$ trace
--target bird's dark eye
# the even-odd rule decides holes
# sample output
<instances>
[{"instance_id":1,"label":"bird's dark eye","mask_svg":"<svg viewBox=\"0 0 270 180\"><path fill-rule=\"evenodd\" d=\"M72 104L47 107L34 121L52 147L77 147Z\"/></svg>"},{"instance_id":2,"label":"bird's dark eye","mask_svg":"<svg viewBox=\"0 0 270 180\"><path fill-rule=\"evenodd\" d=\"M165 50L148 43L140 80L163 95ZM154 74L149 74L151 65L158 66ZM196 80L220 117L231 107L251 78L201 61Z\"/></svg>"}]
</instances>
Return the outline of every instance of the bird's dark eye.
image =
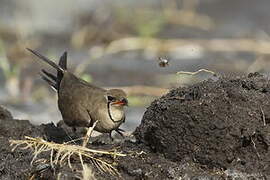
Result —
<instances>
[{"instance_id":1,"label":"bird's dark eye","mask_svg":"<svg viewBox=\"0 0 270 180\"><path fill-rule=\"evenodd\" d=\"M111 96L108 95L107 98L108 96L108 101L110 101L111 102L116 100L115 97Z\"/></svg>"},{"instance_id":2,"label":"bird's dark eye","mask_svg":"<svg viewBox=\"0 0 270 180\"><path fill-rule=\"evenodd\" d=\"M123 98L122 101L125 105L128 105L128 100L125 98Z\"/></svg>"}]
</instances>

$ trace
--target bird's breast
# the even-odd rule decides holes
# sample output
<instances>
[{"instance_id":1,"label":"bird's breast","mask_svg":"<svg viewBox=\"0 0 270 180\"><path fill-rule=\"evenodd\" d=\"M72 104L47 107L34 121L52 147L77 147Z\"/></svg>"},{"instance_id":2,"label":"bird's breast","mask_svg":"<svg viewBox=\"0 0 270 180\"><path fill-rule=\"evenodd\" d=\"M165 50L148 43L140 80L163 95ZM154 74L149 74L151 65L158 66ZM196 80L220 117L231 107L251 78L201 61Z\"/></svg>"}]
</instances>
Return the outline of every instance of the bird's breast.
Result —
<instances>
[{"instance_id":1,"label":"bird's breast","mask_svg":"<svg viewBox=\"0 0 270 180\"><path fill-rule=\"evenodd\" d=\"M116 122L117 121L121 121L122 120L124 115L124 111L122 110L111 107L109 110L110 116L112 117L109 117L111 120Z\"/></svg>"},{"instance_id":2,"label":"bird's breast","mask_svg":"<svg viewBox=\"0 0 270 180\"><path fill-rule=\"evenodd\" d=\"M112 108L110 108L109 111L104 109L99 112L101 116L100 115L99 121L95 129L100 132L109 132L116 129L123 123L124 117L125 115L123 110L116 109Z\"/></svg>"}]
</instances>

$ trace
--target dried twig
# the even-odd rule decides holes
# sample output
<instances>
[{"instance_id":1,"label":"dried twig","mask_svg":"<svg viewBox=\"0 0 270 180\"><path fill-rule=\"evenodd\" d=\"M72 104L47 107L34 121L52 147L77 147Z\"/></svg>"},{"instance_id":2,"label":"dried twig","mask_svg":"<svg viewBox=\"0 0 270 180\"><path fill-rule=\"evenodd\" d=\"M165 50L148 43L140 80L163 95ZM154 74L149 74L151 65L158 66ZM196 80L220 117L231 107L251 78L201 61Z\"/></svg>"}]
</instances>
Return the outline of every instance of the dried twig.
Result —
<instances>
[{"instance_id":1,"label":"dried twig","mask_svg":"<svg viewBox=\"0 0 270 180\"><path fill-rule=\"evenodd\" d=\"M192 75L192 76L197 74L201 72L205 72L210 73L214 75L216 75L216 73L212 71L205 69L199 69L199 70L195 72L181 71L177 72L177 74L183 74Z\"/></svg>"},{"instance_id":2,"label":"dried twig","mask_svg":"<svg viewBox=\"0 0 270 180\"><path fill-rule=\"evenodd\" d=\"M265 115L263 110L261 106L260 105L260 109L262 114L263 126L267 126L266 125Z\"/></svg>"},{"instance_id":3,"label":"dried twig","mask_svg":"<svg viewBox=\"0 0 270 180\"><path fill-rule=\"evenodd\" d=\"M96 125L98 121L96 121L93 125L92 127L89 127L84 139L83 143L83 147L87 147L86 146L89 140Z\"/></svg>"},{"instance_id":4,"label":"dried twig","mask_svg":"<svg viewBox=\"0 0 270 180\"><path fill-rule=\"evenodd\" d=\"M251 141L253 145L253 147L255 151L258 158L260 159L260 156L257 150L256 145L254 141L252 135L251 137Z\"/></svg>"}]
</instances>

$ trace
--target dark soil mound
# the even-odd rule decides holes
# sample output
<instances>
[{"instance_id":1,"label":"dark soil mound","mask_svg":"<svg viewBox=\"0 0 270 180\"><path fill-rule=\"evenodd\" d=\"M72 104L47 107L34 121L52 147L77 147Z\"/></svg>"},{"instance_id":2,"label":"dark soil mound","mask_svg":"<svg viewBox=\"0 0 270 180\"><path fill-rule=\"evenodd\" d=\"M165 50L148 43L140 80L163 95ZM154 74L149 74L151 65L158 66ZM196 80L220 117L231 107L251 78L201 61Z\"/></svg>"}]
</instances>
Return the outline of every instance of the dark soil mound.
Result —
<instances>
[{"instance_id":1,"label":"dark soil mound","mask_svg":"<svg viewBox=\"0 0 270 180\"><path fill-rule=\"evenodd\" d=\"M187 159L209 169L217 168L224 169L235 168L247 173L258 172L270 173L270 155L269 151L270 139L270 80L258 74L251 74L247 77L231 78L221 78L215 82L211 80L200 83L187 88L181 88L175 89L161 98L154 101L144 114L141 125L136 129L135 134L138 140L149 145L153 151L163 153L165 157L177 162Z\"/></svg>"}]
</instances>

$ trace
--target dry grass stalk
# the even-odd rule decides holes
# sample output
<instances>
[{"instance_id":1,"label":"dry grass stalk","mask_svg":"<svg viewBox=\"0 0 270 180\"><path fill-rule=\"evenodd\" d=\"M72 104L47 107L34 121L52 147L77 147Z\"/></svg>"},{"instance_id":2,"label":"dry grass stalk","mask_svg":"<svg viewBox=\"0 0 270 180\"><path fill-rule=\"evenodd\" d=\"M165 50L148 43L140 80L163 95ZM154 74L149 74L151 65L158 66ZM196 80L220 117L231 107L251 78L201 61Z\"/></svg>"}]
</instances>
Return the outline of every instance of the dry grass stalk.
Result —
<instances>
[{"instance_id":1,"label":"dry grass stalk","mask_svg":"<svg viewBox=\"0 0 270 180\"><path fill-rule=\"evenodd\" d=\"M83 168L82 173L82 177L79 179L84 180L96 180L95 175L91 167L87 165L84 165Z\"/></svg>"},{"instance_id":2,"label":"dry grass stalk","mask_svg":"<svg viewBox=\"0 0 270 180\"><path fill-rule=\"evenodd\" d=\"M211 74L216 75L216 73L212 71L205 69L199 69L198 71L194 72L181 71L177 72L177 74L181 74L192 75L192 76L197 74L201 72L206 72Z\"/></svg>"},{"instance_id":3,"label":"dry grass stalk","mask_svg":"<svg viewBox=\"0 0 270 180\"><path fill-rule=\"evenodd\" d=\"M252 136L250 137L251 141L251 142L255 151L257 156L259 160L261 159L260 155L257 150L256 145L254 141ZM253 137L255 134L254 132Z\"/></svg>"},{"instance_id":4,"label":"dry grass stalk","mask_svg":"<svg viewBox=\"0 0 270 180\"><path fill-rule=\"evenodd\" d=\"M87 147L86 146L89 140L96 125L98 121L96 121L93 125L92 127L89 127L84 139L83 143L83 147Z\"/></svg>"},{"instance_id":5,"label":"dry grass stalk","mask_svg":"<svg viewBox=\"0 0 270 180\"><path fill-rule=\"evenodd\" d=\"M265 115L263 110L261 106L260 109L262 114L263 126L267 126L266 125Z\"/></svg>"},{"instance_id":6,"label":"dry grass stalk","mask_svg":"<svg viewBox=\"0 0 270 180\"><path fill-rule=\"evenodd\" d=\"M70 168L72 169L72 167L70 159L72 155L76 155L80 160L83 168L84 164L83 163L83 158L89 158L92 163L102 172L108 172L113 175L119 175L119 174L116 168L114 167L109 163L99 158L98 158L94 156L98 154L101 155L110 155L114 157L119 156L125 156L125 154L114 152L116 151L106 151L90 149L82 146L77 145L65 144L60 144L52 142L48 142L44 140L41 138L37 138L27 137L26 135L25 140L10 140L11 147L12 146L14 146L12 150L13 151L19 146L24 146L20 148L23 149L30 149L33 151L33 155L34 155L31 163L31 165L40 153L50 151L50 161L52 168L53 166L58 164L61 166L65 163L67 162Z\"/></svg>"}]
</instances>

